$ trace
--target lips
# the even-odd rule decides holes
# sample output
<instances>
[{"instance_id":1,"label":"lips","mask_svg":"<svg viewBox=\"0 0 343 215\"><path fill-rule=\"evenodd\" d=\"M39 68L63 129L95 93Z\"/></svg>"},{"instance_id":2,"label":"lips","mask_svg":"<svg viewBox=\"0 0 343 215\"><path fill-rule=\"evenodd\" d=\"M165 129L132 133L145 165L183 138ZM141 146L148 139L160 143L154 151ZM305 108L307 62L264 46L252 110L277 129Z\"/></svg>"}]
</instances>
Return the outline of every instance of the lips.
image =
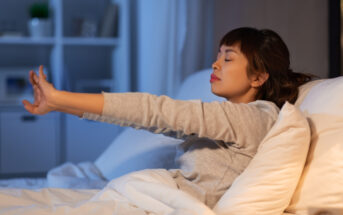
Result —
<instances>
[{"instance_id":1,"label":"lips","mask_svg":"<svg viewBox=\"0 0 343 215\"><path fill-rule=\"evenodd\" d=\"M211 73L211 78L210 82L216 81L220 80L216 75L212 74Z\"/></svg>"}]
</instances>

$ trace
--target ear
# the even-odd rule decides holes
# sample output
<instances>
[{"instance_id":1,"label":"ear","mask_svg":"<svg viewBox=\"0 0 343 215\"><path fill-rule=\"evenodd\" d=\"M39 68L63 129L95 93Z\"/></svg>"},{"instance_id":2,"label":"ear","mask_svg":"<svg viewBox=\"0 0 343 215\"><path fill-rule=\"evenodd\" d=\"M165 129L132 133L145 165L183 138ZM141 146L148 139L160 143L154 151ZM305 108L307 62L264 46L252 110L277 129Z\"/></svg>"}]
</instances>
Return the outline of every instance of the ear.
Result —
<instances>
[{"instance_id":1,"label":"ear","mask_svg":"<svg viewBox=\"0 0 343 215\"><path fill-rule=\"evenodd\" d=\"M264 81L267 81L269 77L269 73L265 72L261 72L263 73L259 73L258 75L254 76L251 82L251 87L253 87L257 88L261 86L266 82Z\"/></svg>"}]
</instances>

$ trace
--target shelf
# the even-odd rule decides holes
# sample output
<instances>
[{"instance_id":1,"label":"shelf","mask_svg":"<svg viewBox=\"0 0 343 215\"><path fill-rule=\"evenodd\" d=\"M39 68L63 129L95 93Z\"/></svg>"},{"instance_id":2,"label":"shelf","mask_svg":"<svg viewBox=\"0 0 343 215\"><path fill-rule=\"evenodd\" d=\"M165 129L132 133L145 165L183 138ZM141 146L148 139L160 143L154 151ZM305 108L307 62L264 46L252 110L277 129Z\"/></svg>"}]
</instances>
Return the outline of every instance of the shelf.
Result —
<instances>
[{"instance_id":1,"label":"shelf","mask_svg":"<svg viewBox=\"0 0 343 215\"><path fill-rule=\"evenodd\" d=\"M100 93L99 90L121 92L130 92L130 32L130 8L131 0L48 0L52 12L53 32L52 37L34 38L29 36L27 22L30 18L27 8L38 0L6 0L0 2L0 32L10 32L0 36L0 68L9 68L26 67L35 68L39 65L43 65L49 70L48 77L57 89L93 93ZM77 121L77 118L73 119L65 114L57 113L53 120L48 120L46 116L33 117L24 107L21 99L16 102L10 102L0 101L0 151L2 156L0 160L0 177L5 174L11 175L18 174L33 174L39 171L43 172L51 168L48 164L56 165L68 161L81 161L85 159L95 159L104 151L121 130L121 126L108 125L91 121ZM110 3L118 4L118 10L116 17L115 32L112 37L100 37L100 31L104 16ZM97 37L83 37L82 24L86 21L95 21L97 25ZM45 129L57 136L46 135L37 136L29 136L30 144L21 144L26 143L23 139L28 138L25 134L37 133L38 129ZM101 137L102 141L98 146L93 144ZM34 147L49 142L38 150ZM43 119L43 122L31 121L35 118ZM29 128L25 127L30 119L32 124ZM47 155L38 157L32 152ZM85 131L91 135L79 136ZM18 132L23 135L16 136L11 134ZM8 34L12 32L22 32L19 34ZM33 102L34 98L28 98L29 102ZM76 129L75 125L86 130ZM20 155L22 159L13 159ZM30 159L35 155L38 159ZM23 122L20 114L24 115ZM7 118L11 115L18 117ZM21 150L11 151L13 148ZM46 137L51 138L47 142ZM42 163L36 164L37 160Z\"/></svg>"},{"instance_id":2,"label":"shelf","mask_svg":"<svg viewBox=\"0 0 343 215\"><path fill-rule=\"evenodd\" d=\"M17 45L54 45L55 41L55 38L36 38L24 37L12 38L4 37L0 37L0 44Z\"/></svg>"},{"instance_id":3,"label":"shelf","mask_svg":"<svg viewBox=\"0 0 343 215\"><path fill-rule=\"evenodd\" d=\"M118 45L118 39L116 38L88 38L70 37L66 37L62 39L64 45L74 45L95 46L114 46ZM13 38L1 38L0 36L0 44L19 45L54 45L56 42L55 38L31 38L27 37Z\"/></svg>"},{"instance_id":4,"label":"shelf","mask_svg":"<svg viewBox=\"0 0 343 215\"><path fill-rule=\"evenodd\" d=\"M92 46L117 46L118 44L118 39L116 38L87 38L71 37L67 37L63 39L63 44L68 45L75 45Z\"/></svg>"}]
</instances>

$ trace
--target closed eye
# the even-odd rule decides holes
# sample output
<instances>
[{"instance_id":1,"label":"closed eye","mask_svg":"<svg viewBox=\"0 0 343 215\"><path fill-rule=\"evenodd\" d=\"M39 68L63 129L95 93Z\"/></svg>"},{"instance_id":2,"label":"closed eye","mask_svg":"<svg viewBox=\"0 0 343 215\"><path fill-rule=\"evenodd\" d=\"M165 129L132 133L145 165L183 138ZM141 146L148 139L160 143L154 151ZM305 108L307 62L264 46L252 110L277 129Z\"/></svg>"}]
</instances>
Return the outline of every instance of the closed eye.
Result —
<instances>
[{"instance_id":1,"label":"closed eye","mask_svg":"<svg viewBox=\"0 0 343 215\"><path fill-rule=\"evenodd\" d=\"M232 61L229 59L225 59L226 62Z\"/></svg>"}]
</instances>

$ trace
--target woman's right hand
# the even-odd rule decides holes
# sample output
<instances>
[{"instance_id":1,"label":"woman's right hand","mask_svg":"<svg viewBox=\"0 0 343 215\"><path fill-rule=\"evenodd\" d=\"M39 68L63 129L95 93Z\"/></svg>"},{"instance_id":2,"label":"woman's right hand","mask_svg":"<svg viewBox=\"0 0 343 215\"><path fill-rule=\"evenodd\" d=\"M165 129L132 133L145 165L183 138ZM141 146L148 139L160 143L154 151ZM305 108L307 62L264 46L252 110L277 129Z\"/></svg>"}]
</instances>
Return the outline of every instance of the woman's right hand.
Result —
<instances>
[{"instance_id":1,"label":"woman's right hand","mask_svg":"<svg viewBox=\"0 0 343 215\"><path fill-rule=\"evenodd\" d=\"M31 103L27 100L23 100L22 102L26 110L32 114L43 115L56 110L53 103L54 99L53 98L55 94L57 91L51 83L50 83L46 80L46 76L43 72L43 67L42 64L39 68L39 76L36 75L34 71L31 70L29 74L29 80L33 88L34 94L34 102L33 104Z\"/></svg>"}]
</instances>

